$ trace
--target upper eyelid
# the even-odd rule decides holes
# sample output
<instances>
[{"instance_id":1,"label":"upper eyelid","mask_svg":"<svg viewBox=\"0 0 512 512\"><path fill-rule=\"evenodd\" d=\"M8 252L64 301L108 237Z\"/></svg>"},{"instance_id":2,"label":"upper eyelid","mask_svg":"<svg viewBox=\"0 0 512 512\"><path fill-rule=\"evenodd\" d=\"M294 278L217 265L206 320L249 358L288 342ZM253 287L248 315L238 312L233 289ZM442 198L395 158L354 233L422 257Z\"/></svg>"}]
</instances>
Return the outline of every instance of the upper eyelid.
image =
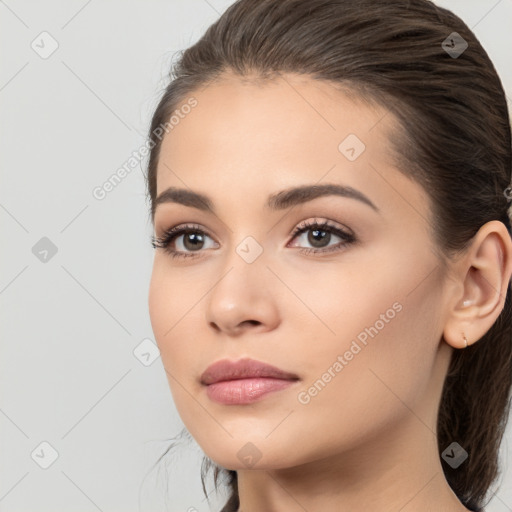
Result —
<instances>
[{"instance_id":1,"label":"upper eyelid","mask_svg":"<svg viewBox=\"0 0 512 512\"><path fill-rule=\"evenodd\" d=\"M307 229L317 225L326 226L334 229L338 229L345 232L349 234L354 234L353 230L344 224L337 221L334 221L326 218L318 217L313 217L302 221L295 225L295 226L291 233L292 234L296 231L303 229L307 230Z\"/></svg>"},{"instance_id":2,"label":"upper eyelid","mask_svg":"<svg viewBox=\"0 0 512 512\"><path fill-rule=\"evenodd\" d=\"M329 227L336 228L347 232L353 234L352 229L345 225L345 224L322 217L311 217L294 224L294 226L289 233L290 236L300 229L307 229L313 226L320 225L326 225ZM191 231L196 230L205 232L209 236L216 237L211 235L211 230L197 223L192 222L190 223L182 222L168 228L163 228L154 232L160 231L164 237L169 231L186 230Z\"/></svg>"}]
</instances>

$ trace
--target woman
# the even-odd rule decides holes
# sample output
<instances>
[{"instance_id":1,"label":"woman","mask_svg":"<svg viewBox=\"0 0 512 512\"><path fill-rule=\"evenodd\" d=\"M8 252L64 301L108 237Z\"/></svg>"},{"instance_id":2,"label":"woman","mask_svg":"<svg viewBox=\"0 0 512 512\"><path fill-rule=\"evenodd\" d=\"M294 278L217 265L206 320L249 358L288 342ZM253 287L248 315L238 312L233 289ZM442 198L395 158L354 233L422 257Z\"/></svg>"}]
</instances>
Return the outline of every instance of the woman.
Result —
<instances>
[{"instance_id":1,"label":"woman","mask_svg":"<svg viewBox=\"0 0 512 512\"><path fill-rule=\"evenodd\" d=\"M178 61L151 123L147 181L156 250L149 294L150 317L174 400L187 430L202 448L215 476L226 475L230 496L222 511L480 511L498 472L498 450L508 416L512 374L511 303L512 245L509 213L512 160L510 122L503 88L491 61L471 30L455 15L427 0L241 0L232 5Z\"/></svg>"}]
</instances>

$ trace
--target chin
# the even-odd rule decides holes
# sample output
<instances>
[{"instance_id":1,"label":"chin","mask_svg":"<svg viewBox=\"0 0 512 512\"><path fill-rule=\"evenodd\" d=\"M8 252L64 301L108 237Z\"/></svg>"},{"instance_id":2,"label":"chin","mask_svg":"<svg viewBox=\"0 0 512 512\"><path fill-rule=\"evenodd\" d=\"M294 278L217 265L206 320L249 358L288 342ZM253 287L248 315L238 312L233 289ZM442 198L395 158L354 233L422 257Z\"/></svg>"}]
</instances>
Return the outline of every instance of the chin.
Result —
<instances>
[{"instance_id":1,"label":"chin","mask_svg":"<svg viewBox=\"0 0 512 512\"><path fill-rule=\"evenodd\" d=\"M210 438L207 444L200 444L201 448L205 454L218 465L229 470L259 469L263 470L274 469L279 469L299 465L304 461L299 459L300 455L295 448L277 439L271 440L270 439L258 438L247 434L242 438L236 438L222 439L222 443L217 441L213 444Z\"/></svg>"}]
</instances>

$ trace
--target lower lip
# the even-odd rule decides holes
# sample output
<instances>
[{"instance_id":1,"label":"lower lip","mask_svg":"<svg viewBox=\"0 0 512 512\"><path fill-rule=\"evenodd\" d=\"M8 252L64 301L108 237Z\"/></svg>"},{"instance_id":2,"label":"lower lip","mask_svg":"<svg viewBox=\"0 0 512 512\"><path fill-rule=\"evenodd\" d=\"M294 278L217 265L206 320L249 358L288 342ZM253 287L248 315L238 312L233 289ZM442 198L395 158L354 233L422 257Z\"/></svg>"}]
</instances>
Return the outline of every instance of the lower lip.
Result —
<instances>
[{"instance_id":1,"label":"lower lip","mask_svg":"<svg viewBox=\"0 0 512 512\"><path fill-rule=\"evenodd\" d=\"M248 378L226 381L222 381L208 385L206 389L207 396L212 400L219 403L227 405L241 405L253 403L269 393L284 389L295 383L295 380L288 380L272 378Z\"/></svg>"}]
</instances>

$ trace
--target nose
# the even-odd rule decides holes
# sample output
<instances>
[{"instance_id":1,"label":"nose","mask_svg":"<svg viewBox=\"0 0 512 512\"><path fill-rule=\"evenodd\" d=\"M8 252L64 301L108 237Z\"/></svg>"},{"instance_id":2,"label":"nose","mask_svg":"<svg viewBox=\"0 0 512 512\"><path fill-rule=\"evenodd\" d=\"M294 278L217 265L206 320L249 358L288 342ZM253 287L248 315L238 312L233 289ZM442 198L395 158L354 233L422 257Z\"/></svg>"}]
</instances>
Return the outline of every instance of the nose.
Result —
<instances>
[{"instance_id":1,"label":"nose","mask_svg":"<svg viewBox=\"0 0 512 512\"><path fill-rule=\"evenodd\" d=\"M209 326L218 332L233 337L239 336L246 332L265 332L276 328L279 323L279 312L275 294L276 279L263 262L256 262L249 264L241 260L234 263L213 288L207 297L206 306L206 319Z\"/></svg>"}]
</instances>

